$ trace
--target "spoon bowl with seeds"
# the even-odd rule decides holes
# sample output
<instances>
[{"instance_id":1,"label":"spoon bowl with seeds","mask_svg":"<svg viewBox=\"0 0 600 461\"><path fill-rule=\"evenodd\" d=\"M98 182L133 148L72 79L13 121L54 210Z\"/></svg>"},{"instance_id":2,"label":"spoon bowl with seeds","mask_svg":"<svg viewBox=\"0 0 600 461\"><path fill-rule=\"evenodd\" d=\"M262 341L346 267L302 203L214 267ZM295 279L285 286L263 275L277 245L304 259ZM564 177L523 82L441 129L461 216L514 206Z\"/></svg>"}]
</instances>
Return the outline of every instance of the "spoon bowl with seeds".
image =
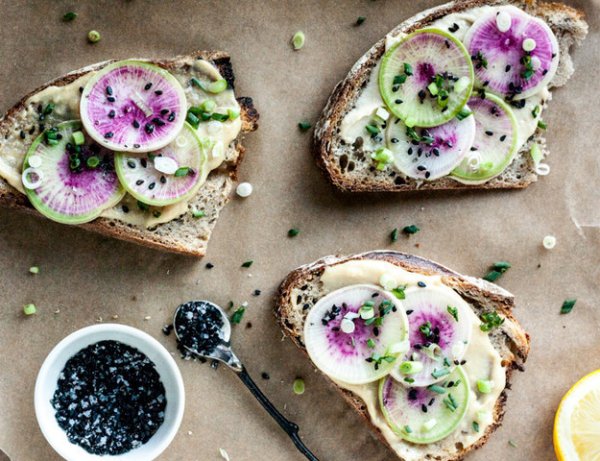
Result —
<instances>
[{"instance_id":1,"label":"spoon bowl with seeds","mask_svg":"<svg viewBox=\"0 0 600 461\"><path fill-rule=\"evenodd\" d=\"M299 437L299 426L283 416L262 392L250 376L242 363L232 350L230 342L231 334L231 325L225 311L217 305L209 301L200 300L183 303L176 309L173 320L173 325L176 338L181 349L194 356L221 362L233 370L258 401L288 435L301 453L308 459L312 461L318 461L317 457L309 450Z\"/></svg>"}]
</instances>

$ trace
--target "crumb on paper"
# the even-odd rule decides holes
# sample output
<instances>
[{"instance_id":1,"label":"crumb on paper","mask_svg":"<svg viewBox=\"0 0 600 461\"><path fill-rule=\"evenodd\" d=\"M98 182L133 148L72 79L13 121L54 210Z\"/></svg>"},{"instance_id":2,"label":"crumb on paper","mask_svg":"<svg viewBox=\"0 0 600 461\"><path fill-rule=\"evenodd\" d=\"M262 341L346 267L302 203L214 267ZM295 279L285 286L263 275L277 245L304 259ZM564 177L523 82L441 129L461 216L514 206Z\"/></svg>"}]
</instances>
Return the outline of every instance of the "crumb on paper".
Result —
<instances>
[{"instance_id":1,"label":"crumb on paper","mask_svg":"<svg viewBox=\"0 0 600 461\"><path fill-rule=\"evenodd\" d=\"M148 315L144 317L145 322L146 321L151 320L152 317L149 315Z\"/></svg>"},{"instance_id":2,"label":"crumb on paper","mask_svg":"<svg viewBox=\"0 0 600 461\"><path fill-rule=\"evenodd\" d=\"M115 319L119 319L119 315L115 314L112 316L112 319L117 320Z\"/></svg>"},{"instance_id":3,"label":"crumb on paper","mask_svg":"<svg viewBox=\"0 0 600 461\"><path fill-rule=\"evenodd\" d=\"M230 461L230 458L226 450L222 448L219 448L219 452L221 457L226 461Z\"/></svg>"}]
</instances>

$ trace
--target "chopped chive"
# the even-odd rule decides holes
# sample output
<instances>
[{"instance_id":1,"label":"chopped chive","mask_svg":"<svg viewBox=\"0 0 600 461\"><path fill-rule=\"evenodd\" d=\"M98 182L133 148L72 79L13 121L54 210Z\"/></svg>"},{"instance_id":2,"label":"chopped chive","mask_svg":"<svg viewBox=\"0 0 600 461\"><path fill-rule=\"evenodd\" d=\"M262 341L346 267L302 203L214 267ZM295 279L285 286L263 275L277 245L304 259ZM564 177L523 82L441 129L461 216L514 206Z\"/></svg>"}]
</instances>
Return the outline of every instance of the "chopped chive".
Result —
<instances>
[{"instance_id":1,"label":"chopped chive","mask_svg":"<svg viewBox=\"0 0 600 461\"><path fill-rule=\"evenodd\" d=\"M412 66L408 63L404 63L403 65L404 73L408 76L412 76L413 74Z\"/></svg>"},{"instance_id":2,"label":"chopped chive","mask_svg":"<svg viewBox=\"0 0 600 461\"><path fill-rule=\"evenodd\" d=\"M472 427L474 431L475 432L479 432L479 424L475 421L472 422Z\"/></svg>"},{"instance_id":3,"label":"chopped chive","mask_svg":"<svg viewBox=\"0 0 600 461\"><path fill-rule=\"evenodd\" d=\"M231 322L235 324L239 324L241 321L243 317L245 312L245 308L244 306L240 306L233 314L231 318Z\"/></svg>"},{"instance_id":4,"label":"chopped chive","mask_svg":"<svg viewBox=\"0 0 600 461\"><path fill-rule=\"evenodd\" d=\"M407 79L407 75L402 74L394 77L393 81L393 85L401 85L405 83Z\"/></svg>"},{"instance_id":5,"label":"chopped chive","mask_svg":"<svg viewBox=\"0 0 600 461\"><path fill-rule=\"evenodd\" d=\"M192 216L196 219L198 219L206 216L206 214L203 210L199 210L195 209L192 212Z\"/></svg>"},{"instance_id":6,"label":"chopped chive","mask_svg":"<svg viewBox=\"0 0 600 461\"><path fill-rule=\"evenodd\" d=\"M456 116L456 118L460 121L461 121L466 118L472 114L472 112L465 108L463 108Z\"/></svg>"},{"instance_id":7,"label":"chopped chive","mask_svg":"<svg viewBox=\"0 0 600 461\"><path fill-rule=\"evenodd\" d=\"M174 174L175 177L183 177L189 175L193 172L193 169L189 167L181 167L177 169Z\"/></svg>"},{"instance_id":8,"label":"chopped chive","mask_svg":"<svg viewBox=\"0 0 600 461\"><path fill-rule=\"evenodd\" d=\"M420 228L415 225L411 225L409 226L405 226L402 231L406 234L410 235L415 234L420 231Z\"/></svg>"},{"instance_id":9,"label":"chopped chive","mask_svg":"<svg viewBox=\"0 0 600 461\"><path fill-rule=\"evenodd\" d=\"M536 105L532 111L532 115L535 119L539 114L541 109L539 105Z\"/></svg>"},{"instance_id":10,"label":"chopped chive","mask_svg":"<svg viewBox=\"0 0 600 461\"><path fill-rule=\"evenodd\" d=\"M310 122L304 121L298 123L298 127L301 131L305 132L309 130L313 126L309 123Z\"/></svg>"},{"instance_id":11,"label":"chopped chive","mask_svg":"<svg viewBox=\"0 0 600 461\"><path fill-rule=\"evenodd\" d=\"M503 273L507 270L513 266L508 262L504 261L498 261L493 264L493 268Z\"/></svg>"},{"instance_id":12,"label":"chopped chive","mask_svg":"<svg viewBox=\"0 0 600 461\"><path fill-rule=\"evenodd\" d=\"M391 290L392 294L397 298L401 300L405 299L405 287L398 287Z\"/></svg>"},{"instance_id":13,"label":"chopped chive","mask_svg":"<svg viewBox=\"0 0 600 461\"><path fill-rule=\"evenodd\" d=\"M456 402L451 393L449 393L447 398L444 399L443 402L448 409L453 412L458 408L457 402Z\"/></svg>"},{"instance_id":14,"label":"chopped chive","mask_svg":"<svg viewBox=\"0 0 600 461\"><path fill-rule=\"evenodd\" d=\"M434 369L432 373L431 374L432 377L436 379L447 375L450 374L450 370L447 368L442 368L438 369Z\"/></svg>"},{"instance_id":15,"label":"chopped chive","mask_svg":"<svg viewBox=\"0 0 600 461\"><path fill-rule=\"evenodd\" d=\"M191 126L197 129L198 128L200 123L200 119L193 113L192 108L189 109L187 113L186 120Z\"/></svg>"},{"instance_id":16,"label":"chopped chive","mask_svg":"<svg viewBox=\"0 0 600 461\"><path fill-rule=\"evenodd\" d=\"M77 17L77 13L75 12L68 12L63 15L63 19L66 23L67 22L73 21Z\"/></svg>"},{"instance_id":17,"label":"chopped chive","mask_svg":"<svg viewBox=\"0 0 600 461\"><path fill-rule=\"evenodd\" d=\"M28 316L32 315L37 313L37 309L35 305L35 304L30 303L32 304L28 304L24 305L23 309L23 313Z\"/></svg>"},{"instance_id":18,"label":"chopped chive","mask_svg":"<svg viewBox=\"0 0 600 461\"><path fill-rule=\"evenodd\" d=\"M253 260L249 260L242 263L241 267L248 268L252 266L253 262Z\"/></svg>"},{"instance_id":19,"label":"chopped chive","mask_svg":"<svg viewBox=\"0 0 600 461\"><path fill-rule=\"evenodd\" d=\"M29 273L35 275L39 274L40 270L38 266L33 266L29 268Z\"/></svg>"},{"instance_id":20,"label":"chopped chive","mask_svg":"<svg viewBox=\"0 0 600 461\"><path fill-rule=\"evenodd\" d=\"M370 124L365 126L366 129L372 136L376 135L380 133L380 129L375 125L372 125Z\"/></svg>"},{"instance_id":21,"label":"chopped chive","mask_svg":"<svg viewBox=\"0 0 600 461\"><path fill-rule=\"evenodd\" d=\"M305 34L301 31L297 31L292 38L292 44L295 51L302 49L305 43Z\"/></svg>"},{"instance_id":22,"label":"chopped chive","mask_svg":"<svg viewBox=\"0 0 600 461\"><path fill-rule=\"evenodd\" d=\"M88 32L87 37L89 42L93 44L99 42L101 38L101 36L99 32L95 30L92 30Z\"/></svg>"},{"instance_id":23,"label":"chopped chive","mask_svg":"<svg viewBox=\"0 0 600 461\"><path fill-rule=\"evenodd\" d=\"M444 387L440 386L433 384L435 385L429 385L427 389L435 393L440 394L445 394L447 390Z\"/></svg>"},{"instance_id":24,"label":"chopped chive","mask_svg":"<svg viewBox=\"0 0 600 461\"><path fill-rule=\"evenodd\" d=\"M447 310L450 315L458 322L458 310L456 307L448 306L447 305Z\"/></svg>"},{"instance_id":25,"label":"chopped chive","mask_svg":"<svg viewBox=\"0 0 600 461\"><path fill-rule=\"evenodd\" d=\"M573 310L574 306L576 303L576 299L566 299L563 303L561 307L560 313L563 314L568 314Z\"/></svg>"},{"instance_id":26,"label":"chopped chive","mask_svg":"<svg viewBox=\"0 0 600 461\"><path fill-rule=\"evenodd\" d=\"M397 242L399 237L399 232L398 228L394 228L390 235L391 241L393 242Z\"/></svg>"},{"instance_id":27,"label":"chopped chive","mask_svg":"<svg viewBox=\"0 0 600 461\"><path fill-rule=\"evenodd\" d=\"M288 231L288 237L293 238L291 237L295 237L300 233L299 229L293 228Z\"/></svg>"},{"instance_id":28,"label":"chopped chive","mask_svg":"<svg viewBox=\"0 0 600 461\"><path fill-rule=\"evenodd\" d=\"M305 383L303 379L301 378L296 378L293 383L293 391L296 395L300 395L304 394L305 390Z\"/></svg>"},{"instance_id":29,"label":"chopped chive","mask_svg":"<svg viewBox=\"0 0 600 461\"><path fill-rule=\"evenodd\" d=\"M355 25L358 26L362 25L365 21L366 19L367 18L363 16L359 16L356 21Z\"/></svg>"},{"instance_id":30,"label":"chopped chive","mask_svg":"<svg viewBox=\"0 0 600 461\"><path fill-rule=\"evenodd\" d=\"M100 160L99 157L94 155L95 156L91 156L87 159L86 163L89 168L96 168L100 164Z\"/></svg>"},{"instance_id":31,"label":"chopped chive","mask_svg":"<svg viewBox=\"0 0 600 461\"><path fill-rule=\"evenodd\" d=\"M539 120L537 125L539 129L545 130L547 129L547 125L543 120Z\"/></svg>"}]
</instances>

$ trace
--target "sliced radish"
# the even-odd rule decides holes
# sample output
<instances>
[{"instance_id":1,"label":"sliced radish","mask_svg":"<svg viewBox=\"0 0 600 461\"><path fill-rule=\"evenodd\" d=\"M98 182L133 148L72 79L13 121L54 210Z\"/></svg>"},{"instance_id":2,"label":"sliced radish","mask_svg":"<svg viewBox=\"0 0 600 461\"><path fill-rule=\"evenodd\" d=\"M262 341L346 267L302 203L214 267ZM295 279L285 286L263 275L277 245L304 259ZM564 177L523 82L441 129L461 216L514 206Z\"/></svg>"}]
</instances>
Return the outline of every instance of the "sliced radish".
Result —
<instances>
[{"instance_id":1,"label":"sliced radish","mask_svg":"<svg viewBox=\"0 0 600 461\"><path fill-rule=\"evenodd\" d=\"M123 152L149 152L163 148L173 140L181 130L186 116L187 104L184 91L177 79L166 70L146 62L136 61L120 61L103 68L90 79L84 88L81 98L80 109L83 125L90 136L100 144L114 151Z\"/></svg>"},{"instance_id":2,"label":"sliced radish","mask_svg":"<svg viewBox=\"0 0 600 461\"><path fill-rule=\"evenodd\" d=\"M471 337L472 325L470 308L458 294L451 290L432 286L428 287L416 287L405 290L405 299L403 303L409 322L409 336L410 346L403 360L420 364L416 373L406 373L400 358L392 369L391 374L396 380L410 386L426 386L445 379L462 359Z\"/></svg>"},{"instance_id":3,"label":"sliced radish","mask_svg":"<svg viewBox=\"0 0 600 461\"><path fill-rule=\"evenodd\" d=\"M408 127L398 119L394 119L388 126L386 133L386 142L394 157L394 163L397 169L407 176L417 179L434 180L450 173L463 159L467 154L473 143L476 131L474 118L471 114L460 120L455 118L444 124L433 128L412 128Z\"/></svg>"},{"instance_id":4,"label":"sliced radish","mask_svg":"<svg viewBox=\"0 0 600 461\"><path fill-rule=\"evenodd\" d=\"M431 127L441 125L455 117L465 104L471 92L474 80L472 64L465 46L450 34L439 29L429 28L411 33L386 52L382 60L379 76L379 88L384 101L394 115L399 118L408 126Z\"/></svg>"},{"instance_id":5,"label":"sliced radish","mask_svg":"<svg viewBox=\"0 0 600 461\"><path fill-rule=\"evenodd\" d=\"M333 379L350 384L362 384L374 381L386 375L393 366L397 356L408 348L407 339L408 320L400 302L395 296L374 285L354 285L336 290L319 300L309 312L305 322L304 341L310 358L321 371Z\"/></svg>"},{"instance_id":6,"label":"sliced radish","mask_svg":"<svg viewBox=\"0 0 600 461\"><path fill-rule=\"evenodd\" d=\"M429 444L443 439L455 431L466 414L469 404L470 392L468 378L461 366L455 368L454 372L437 384L429 387L406 387L399 383L391 377L382 379L379 386L379 401L382 412L390 428L403 439L413 443L422 444Z\"/></svg>"},{"instance_id":7,"label":"sliced radish","mask_svg":"<svg viewBox=\"0 0 600 461\"><path fill-rule=\"evenodd\" d=\"M500 175L512 161L517 151L518 127L516 118L512 110L506 103L496 96L486 92L485 99L477 96L470 99L469 106L474 116L476 127L475 139L472 147L457 168L452 171L452 175L461 182L473 184L479 184Z\"/></svg>"},{"instance_id":8,"label":"sliced radish","mask_svg":"<svg viewBox=\"0 0 600 461\"><path fill-rule=\"evenodd\" d=\"M77 121L70 121L59 124L55 128L47 130L35 140L24 159L23 182L27 196L34 207L45 216L57 222L68 224L79 224L91 221L99 216L102 211L115 205L122 199L125 193L118 180L114 168L113 153L97 144L89 138L85 138L83 145L75 146L72 140L73 134L81 129L81 124ZM30 165L30 159L36 166Z\"/></svg>"},{"instance_id":9,"label":"sliced radish","mask_svg":"<svg viewBox=\"0 0 600 461\"><path fill-rule=\"evenodd\" d=\"M559 60L559 49L557 40L553 32L545 22L528 14L516 7L508 5L494 9L478 18L465 35L465 44L473 60L477 78L486 88L498 94L516 99L522 99L535 93L550 82L556 73Z\"/></svg>"},{"instance_id":10,"label":"sliced radish","mask_svg":"<svg viewBox=\"0 0 600 461\"><path fill-rule=\"evenodd\" d=\"M202 169L207 159L206 148L202 141L197 137L196 132L189 124L185 123L183 129L172 143L159 150L148 154L131 155L124 153L117 153L115 159L116 169L119 179L128 192L138 200L146 204L156 206L166 206L186 199L194 195L202 184L204 177Z\"/></svg>"}]
</instances>

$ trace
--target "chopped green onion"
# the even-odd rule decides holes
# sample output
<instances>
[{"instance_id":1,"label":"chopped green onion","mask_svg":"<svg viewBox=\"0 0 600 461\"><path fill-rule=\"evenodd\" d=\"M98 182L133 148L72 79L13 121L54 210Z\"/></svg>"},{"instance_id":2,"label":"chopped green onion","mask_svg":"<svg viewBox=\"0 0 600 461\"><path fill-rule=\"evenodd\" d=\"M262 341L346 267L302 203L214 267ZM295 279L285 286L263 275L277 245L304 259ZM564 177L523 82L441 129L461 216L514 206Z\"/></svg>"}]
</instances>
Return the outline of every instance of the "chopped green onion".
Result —
<instances>
[{"instance_id":1,"label":"chopped green onion","mask_svg":"<svg viewBox=\"0 0 600 461\"><path fill-rule=\"evenodd\" d=\"M48 103L43 110L43 115L48 115L52 113L54 109L55 105L54 103Z\"/></svg>"},{"instance_id":2,"label":"chopped green onion","mask_svg":"<svg viewBox=\"0 0 600 461\"><path fill-rule=\"evenodd\" d=\"M492 391L493 383L492 381L486 380L477 380L476 385L477 383L477 388L481 394L488 394Z\"/></svg>"},{"instance_id":3,"label":"chopped green onion","mask_svg":"<svg viewBox=\"0 0 600 461\"><path fill-rule=\"evenodd\" d=\"M75 12L68 12L63 15L63 20L67 22L73 21L77 17L77 13Z\"/></svg>"},{"instance_id":4,"label":"chopped green onion","mask_svg":"<svg viewBox=\"0 0 600 461\"><path fill-rule=\"evenodd\" d=\"M101 37L100 33L99 32L95 30L92 30L88 32L87 37L89 42L92 43L96 43L100 41Z\"/></svg>"},{"instance_id":5,"label":"chopped green onion","mask_svg":"<svg viewBox=\"0 0 600 461\"><path fill-rule=\"evenodd\" d=\"M177 169L174 174L175 177L183 177L189 175L193 173L193 169L189 167L181 167Z\"/></svg>"},{"instance_id":6,"label":"chopped green onion","mask_svg":"<svg viewBox=\"0 0 600 461\"><path fill-rule=\"evenodd\" d=\"M376 346L376 345L373 339L369 338L367 341L367 346L371 348L375 348Z\"/></svg>"},{"instance_id":7,"label":"chopped green onion","mask_svg":"<svg viewBox=\"0 0 600 461\"><path fill-rule=\"evenodd\" d=\"M398 228L394 228L390 235L391 241L393 242L397 242L399 237L399 232Z\"/></svg>"},{"instance_id":8,"label":"chopped green onion","mask_svg":"<svg viewBox=\"0 0 600 461\"><path fill-rule=\"evenodd\" d=\"M201 210L194 209L192 212L192 216L196 219L198 219L206 216L205 212Z\"/></svg>"},{"instance_id":9,"label":"chopped green onion","mask_svg":"<svg viewBox=\"0 0 600 461\"><path fill-rule=\"evenodd\" d=\"M39 274L40 270L38 266L33 266L29 268L29 272L32 274L36 275Z\"/></svg>"},{"instance_id":10,"label":"chopped green onion","mask_svg":"<svg viewBox=\"0 0 600 461\"><path fill-rule=\"evenodd\" d=\"M539 114L541 109L539 105L536 105L532 111L532 115L535 119Z\"/></svg>"},{"instance_id":11,"label":"chopped green onion","mask_svg":"<svg viewBox=\"0 0 600 461\"><path fill-rule=\"evenodd\" d=\"M402 300L405 299L405 287L398 287L396 288L391 290L392 294L398 299Z\"/></svg>"},{"instance_id":12,"label":"chopped green onion","mask_svg":"<svg viewBox=\"0 0 600 461\"><path fill-rule=\"evenodd\" d=\"M412 76L413 74L412 66L408 63L404 63L403 65L404 73L408 76Z\"/></svg>"},{"instance_id":13,"label":"chopped green onion","mask_svg":"<svg viewBox=\"0 0 600 461\"><path fill-rule=\"evenodd\" d=\"M247 261L243 263L242 263L241 267L248 268L252 266L253 262L253 260L249 260Z\"/></svg>"},{"instance_id":14,"label":"chopped green onion","mask_svg":"<svg viewBox=\"0 0 600 461\"><path fill-rule=\"evenodd\" d=\"M531 147L530 152L530 154L535 165L539 164L543 157L543 153L541 148L538 143L534 143Z\"/></svg>"},{"instance_id":15,"label":"chopped green onion","mask_svg":"<svg viewBox=\"0 0 600 461\"><path fill-rule=\"evenodd\" d=\"M361 25L365 22L366 18L367 17L361 16L359 16L356 21L356 26L360 26Z\"/></svg>"},{"instance_id":16,"label":"chopped green onion","mask_svg":"<svg viewBox=\"0 0 600 461\"><path fill-rule=\"evenodd\" d=\"M82 131L74 131L72 135L73 143L78 146L82 145L85 143L85 139L84 135Z\"/></svg>"},{"instance_id":17,"label":"chopped green onion","mask_svg":"<svg viewBox=\"0 0 600 461\"><path fill-rule=\"evenodd\" d=\"M393 85L400 85L405 83L407 79L407 75L401 74L403 75L398 75L394 77L393 81Z\"/></svg>"},{"instance_id":18,"label":"chopped green onion","mask_svg":"<svg viewBox=\"0 0 600 461\"><path fill-rule=\"evenodd\" d=\"M459 121L461 121L466 118L472 114L472 112L466 108L464 108L460 110L460 111L456 116Z\"/></svg>"},{"instance_id":19,"label":"chopped green onion","mask_svg":"<svg viewBox=\"0 0 600 461\"><path fill-rule=\"evenodd\" d=\"M365 126L366 130L372 135L376 135L380 133L380 129L375 125L372 125L370 124Z\"/></svg>"},{"instance_id":20,"label":"chopped green onion","mask_svg":"<svg viewBox=\"0 0 600 461\"><path fill-rule=\"evenodd\" d=\"M494 270L493 270L489 272L482 278L487 281L492 282L496 281L502 274L501 272Z\"/></svg>"},{"instance_id":21,"label":"chopped green onion","mask_svg":"<svg viewBox=\"0 0 600 461\"><path fill-rule=\"evenodd\" d=\"M206 99L199 107L199 109L204 112L209 113L213 113L217 106L216 102L211 99Z\"/></svg>"},{"instance_id":22,"label":"chopped green onion","mask_svg":"<svg viewBox=\"0 0 600 461\"><path fill-rule=\"evenodd\" d=\"M213 113L212 115L211 113L211 118L214 120L222 122L226 121L229 119L229 115L227 114Z\"/></svg>"},{"instance_id":23,"label":"chopped green onion","mask_svg":"<svg viewBox=\"0 0 600 461\"><path fill-rule=\"evenodd\" d=\"M406 234L410 235L415 234L420 231L420 228L415 225L409 225L411 226L406 226L403 228L403 232Z\"/></svg>"},{"instance_id":24,"label":"chopped green onion","mask_svg":"<svg viewBox=\"0 0 600 461\"><path fill-rule=\"evenodd\" d=\"M200 119L196 116L192 110L194 108L190 108L187 113L186 120L191 126L197 129L198 128L200 123Z\"/></svg>"},{"instance_id":25,"label":"chopped green onion","mask_svg":"<svg viewBox=\"0 0 600 461\"><path fill-rule=\"evenodd\" d=\"M576 299L566 299L563 303L561 307L560 313L562 314L566 314L570 313L573 309L575 304L576 304Z\"/></svg>"},{"instance_id":26,"label":"chopped green onion","mask_svg":"<svg viewBox=\"0 0 600 461\"><path fill-rule=\"evenodd\" d=\"M427 88L432 96L437 96L439 91L437 84L434 82L433 82L429 84Z\"/></svg>"},{"instance_id":27,"label":"chopped green onion","mask_svg":"<svg viewBox=\"0 0 600 461\"><path fill-rule=\"evenodd\" d=\"M227 111L227 112L229 119L230 120L234 120L240 117L240 111L236 109L229 108Z\"/></svg>"},{"instance_id":28,"label":"chopped green onion","mask_svg":"<svg viewBox=\"0 0 600 461\"><path fill-rule=\"evenodd\" d=\"M447 375L450 374L450 370L447 368L440 368L439 370L435 368L431 374L431 376L436 379Z\"/></svg>"},{"instance_id":29,"label":"chopped green onion","mask_svg":"<svg viewBox=\"0 0 600 461\"><path fill-rule=\"evenodd\" d=\"M301 378L296 378L293 383L293 391L296 395L300 395L304 394L305 390L305 383L303 379Z\"/></svg>"},{"instance_id":30,"label":"chopped green onion","mask_svg":"<svg viewBox=\"0 0 600 461\"><path fill-rule=\"evenodd\" d=\"M293 35L292 40L292 44L295 51L299 50L304 47L305 41L305 35L302 31L298 31Z\"/></svg>"},{"instance_id":31,"label":"chopped green onion","mask_svg":"<svg viewBox=\"0 0 600 461\"><path fill-rule=\"evenodd\" d=\"M299 129L304 132L308 131L312 126L309 122L305 121L301 121L303 122L299 122L298 125Z\"/></svg>"},{"instance_id":32,"label":"chopped green onion","mask_svg":"<svg viewBox=\"0 0 600 461\"><path fill-rule=\"evenodd\" d=\"M245 312L245 308L244 306L240 306L233 314L231 318L231 322L235 324L239 324L241 321L243 317Z\"/></svg>"},{"instance_id":33,"label":"chopped green onion","mask_svg":"<svg viewBox=\"0 0 600 461\"><path fill-rule=\"evenodd\" d=\"M86 163L89 168L96 168L100 164L100 160L99 157L94 155L95 156L91 156L87 159Z\"/></svg>"},{"instance_id":34,"label":"chopped green onion","mask_svg":"<svg viewBox=\"0 0 600 461\"><path fill-rule=\"evenodd\" d=\"M423 364L422 362L414 361L405 361L400 364L399 369L402 374L406 375L410 375L418 373L422 371L423 369Z\"/></svg>"},{"instance_id":35,"label":"chopped green onion","mask_svg":"<svg viewBox=\"0 0 600 461\"><path fill-rule=\"evenodd\" d=\"M300 232L299 229L293 228L288 231L288 237L292 238L297 236Z\"/></svg>"},{"instance_id":36,"label":"chopped green onion","mask_svg":"<svg viewBox=\"0 0 600 461\"><path fill-rule=\"evenodd\" d=\"M547 125L543 120L539 120L537 125L539 129L545 130L547 129Z\"/></svg>"},{"instance_id":37,"label":"chopped green onion","mask_svg":"<svg viewBox=\"0 0 600 461\"><path fill-rule=\"evenodd\" d=\"M456 307L448 306L447 305L447 310L450 315L458 322L458 310Z\"/></svg>"},{"instance_id":38,"label":"chopped green onion","mask_svg":"<svg viewBox=\"0 0 600 461\"><path fill-rule=\"evenodd\" d=\"M227 81L222 78L213 82L207 84L194 77L190 79L191 84L197 87L206 92L216 94L223 92L227 89Z\"/></svg>"},{"instance_id":39,"label":"chopped green onion","mask_svg":"<svg viewBox=\"0 0 600 461\"><path fill-rule=\"evenodd\" d=\"M384 147L379 147L375 152L371 154L371 158L376 161L376 168L381 171L385 169L387 165L393 161L393 156L392 152L388 149Z\"/></svg>"},{"instance_id":40,"label":"chopped green onion","mask_svg":"<svg viewBox=\"0 0 600 461\"><path fill-rule=\"evenodd\" d=\"M27 304L23 306L23 311L25 315L29 316L37 313L37 309L35 305L33 304Z\"/></svg>"}]
</instances>

